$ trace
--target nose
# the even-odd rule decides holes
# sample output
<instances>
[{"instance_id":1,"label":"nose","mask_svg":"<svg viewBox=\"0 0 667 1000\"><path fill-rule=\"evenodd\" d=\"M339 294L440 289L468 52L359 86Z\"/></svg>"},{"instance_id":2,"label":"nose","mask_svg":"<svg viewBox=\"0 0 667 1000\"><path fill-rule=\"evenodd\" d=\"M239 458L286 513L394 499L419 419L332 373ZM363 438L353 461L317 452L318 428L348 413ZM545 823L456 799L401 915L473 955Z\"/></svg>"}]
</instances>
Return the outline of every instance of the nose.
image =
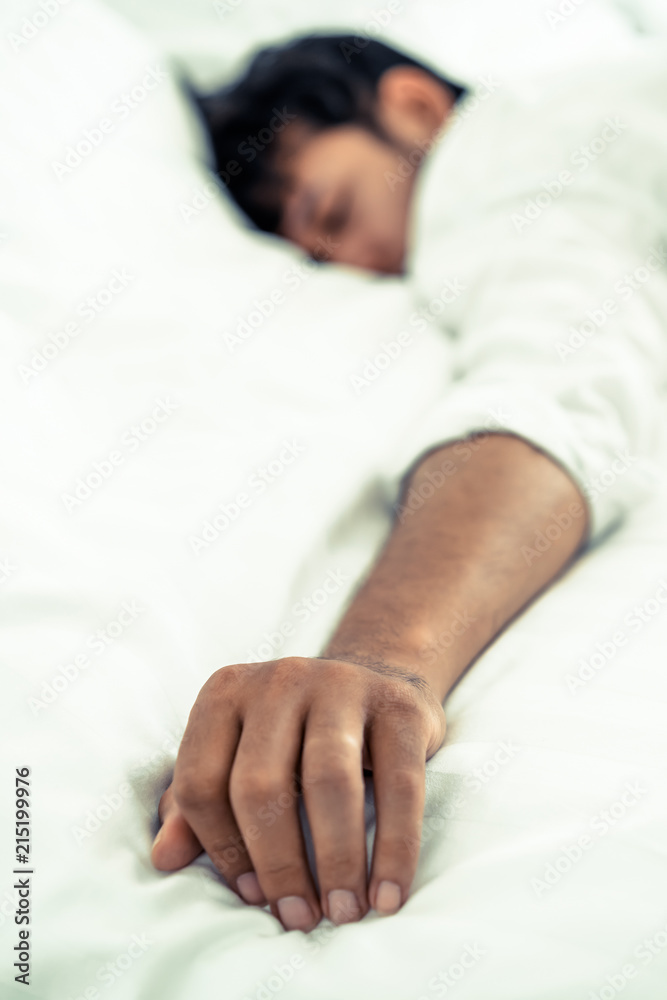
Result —
<instances>
[{"instance_id":1,"label":"nose","mask_svg":"<svg viewBox=\"0 0 667 1000\"><path fill-rule=\"evenodd\" d=\"M341 242L340 246L333 249L330 257L331 261L349 265L373 272L394 275L404 274L404 253L402 249L396 250L388 243L365 241L355 241L347 240Z\"/></svg>"}]
</instances>

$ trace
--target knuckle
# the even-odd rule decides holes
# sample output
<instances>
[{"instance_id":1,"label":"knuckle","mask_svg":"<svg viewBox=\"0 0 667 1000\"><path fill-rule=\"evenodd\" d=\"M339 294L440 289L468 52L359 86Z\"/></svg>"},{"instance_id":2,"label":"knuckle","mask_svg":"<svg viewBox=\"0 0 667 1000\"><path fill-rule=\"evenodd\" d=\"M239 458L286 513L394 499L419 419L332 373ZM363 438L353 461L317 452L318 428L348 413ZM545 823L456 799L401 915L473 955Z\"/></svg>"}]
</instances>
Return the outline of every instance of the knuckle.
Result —
<instances>
[{"instance_id":1,"label":"knuckle","mask_svg":"<svg viewBox=\"0 0 667 1000\"><path fill-rule=\"evenodd\" d=\"M252 805L257 805L277 796L284 790L285 784L278 775L267 770L262 771L257 769L242 771L233 768L230 778L230 794L236 800Z\"/></svg>"},{"instance_id":2,"label":"knuckle","mask_svg":"<svg viewBox=\"0 0 667 1000\"><path fill-rule=\"evenodd\" d=\"M291 656L289 657L282 657L274 660L273 662L277 670L287 670L302 671L310 667L310 661L308 657Z\"/></svg>"},{"instance_id":3,"label":"knuckle","mask_svg":"<svg viewBox=\"0 0 667 1000\"><path fill-rule=\"evenodd\" d=\"M419 711L416 698L417 693L416 689L404 680L398 680L394 678L386 678L381 687L380 703L386 711L391 711L411 713L415 713Z\"/></svg>"},{"instance_id":4,"label":"knuckle","mask_svg":"<svg viewBox=\"0 0 667 1000\"><path fill-rule=\"evenodd\" d=\"M283 885L287 884L298 885L303 879L304 869L302 864L294 859L290 860L273 857L269 857L261 867L261 881L263 886L266 879L276 885Z\"/></svg>"},{"instance_id":5,"label":"knuckle","mask_svg":"<svg viewBox=\"0 0 667 1000\"><path fill-rule=\"evenodd\" d=\"M280 684L284 684L288 686L301 684L308 673L312 671L312 664L307 658L301 657L287 657L272 661L272 682Z\"/></svg>"},{"instance_id":6,"label":"knuckle","mask_svg":"<svg viewBox=\"0 0 667 1000\"><path fill-rule=\"evenodd\" d=\"M414 718L408 711L395 718L393 722L393 731L395 743L399 744L405 760L409 760L412 767L414 758L421 757L422 752L425 752L425 736L421 722L421 717Z\"/></svg>"},{"instance_id":7,"label":"knuckle","mask_svg":"<svg viewBox=\"0 0 667 1000\"><path fill-rule=\"evenodd\" d=\"M219 780L212 775L203 774L188 768L179 770L175 773L173 785L173 794L177 805L184 810L194 809L204 806L220 797L221 791Z\"/></svg>"},{"instance_id":8,"label":"knuckle","mask_svg":"<svg viewBox=\"0 0 667 1000\"><path fill-rule=\"evenodd\" d=\"M315 787L350 786L358 784L361 778L361 762L357 762L355 768L349 760L338 760L334 759L323 764L311 765L303 770L303 785L310 788Z\"/></svg>"},{"instance_id":9,"label":"knuckle","mask_svg":"<svg viewBox=\"0 0 667 1000\"><path fill-rule=\"evenodd\" d=\"M246 845L238 838L233 841L228 838L221 837L213 840L207 847L207 853L217 869L224 874L239 866L247 863L248 854Z\"/></svg>"},{"instance_id":10,"label":"knuckle","mask_svg":"<svg viewBox=\"0 0 667 1000\"><path fill-rule=\"evenodd\" d=\"M230 664L216 670L207 680L202 689L202 693L216 697L222 696L233 688L235 688L241 680L244 674L243 664Z\"/></svg>"},{"instance_id":11,"label":"knuckle","mask_svg":"<svg viewBox=\"0 0 667 1000\"><path fill-rule=\"evenodd\" d=\"M420 829L415 826L414 828L408 827L401 833L393 833L385 831L380 837L378 850L387 858L392 858L396 867L396 874L400 877L408 876L414 865L419 852L415 850L418 844L420 849L423 842Z\"/></svg>"},{"instance_id":12,"label":"knuckle","mask_svg":"<svg viewBox=\"0 0 667 1000\"><path fill-rule=\"evenodd\" d=\"M412 697L401 695L384 698L375 705L376 714L380 714L391 720L396 730L401 736L405 733L415 729L423 717L423 712Z\"/></svg>"},{"instance_id":13,"label":"knuckle","mask_svg":"<svg viewBox=\"0 0 667 1000\"><path fill-rule=\"evenodd\" d=\"M365 673L360 670L359 664L344 660L338 660L333 662L326 662L322 665L322 669L331 672L335 678L341 682L350 682L359 681L362 676L365 680Z\"/></svg>"},{"instance_id":14,"label":"knuckle","mask_svg":"<svg viewBox=\"0 0 667 1000\"><path fill-rule=\"evenodd\" d=\"M393 791L401 796L415 798L420 795L424 787L425 781L424 776L421 772L414 769L402 768L391 771L391 777L392 787Z\"/></svg>"},{"instance_id":15,"label":"knuckle","mask_svg":"<svg viewBox=\"0 0 667 1000\"><path fill-rule=\"evenodd\" d=\"M318 851L317 858L318 869L322 875L326 872L330 880L333 875L335 881L356 881L359 863L358 858L340 842L328 846L324 846Z\"/></svg>"}]
</instances>

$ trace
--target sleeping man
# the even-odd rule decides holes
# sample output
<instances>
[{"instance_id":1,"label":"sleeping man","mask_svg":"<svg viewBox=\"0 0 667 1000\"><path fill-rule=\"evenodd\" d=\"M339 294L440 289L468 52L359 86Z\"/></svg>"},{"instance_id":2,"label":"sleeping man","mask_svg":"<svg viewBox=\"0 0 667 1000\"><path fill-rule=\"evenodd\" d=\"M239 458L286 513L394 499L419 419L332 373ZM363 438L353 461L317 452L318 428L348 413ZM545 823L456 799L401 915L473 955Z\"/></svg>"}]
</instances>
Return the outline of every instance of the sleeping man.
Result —
<instances>
[{"instance_id":1,"label":"sleeping man","mask_svg":"<svg viewBox=\"0 0 667 1000\"><path fill-rule=\"evenodd\" d=\"M424 806L425 764L445 739L444 699L463 673L506 624L583 550L598 541L649 494L660 471L667 357L667 59L650 49L616 64L517 86L460 87L391 47L341 36L314 36L258 53L241 80L200 102L218 173L254 226L290 240L313 257L352 266L385 275L402 275L454 344L455 382L436 410L416 429L412 454L397 454L397 516L385 545L321 655L225 666L206 682L190 715L172 780L159 805L163 824L151 852L154 867L166 872L186 866L204 849L227 882L247 903L268 906L286 929L311 930L324 915L336 924L361 919L369 910L392 915L406 902L415 872ZM363 771L372 771L377 823L371 864L366 861ZM317 860L311 873L297 809L302 793ZM290 790L287 808L267 813L266 805Z\"/></svg>"}]
</instances>

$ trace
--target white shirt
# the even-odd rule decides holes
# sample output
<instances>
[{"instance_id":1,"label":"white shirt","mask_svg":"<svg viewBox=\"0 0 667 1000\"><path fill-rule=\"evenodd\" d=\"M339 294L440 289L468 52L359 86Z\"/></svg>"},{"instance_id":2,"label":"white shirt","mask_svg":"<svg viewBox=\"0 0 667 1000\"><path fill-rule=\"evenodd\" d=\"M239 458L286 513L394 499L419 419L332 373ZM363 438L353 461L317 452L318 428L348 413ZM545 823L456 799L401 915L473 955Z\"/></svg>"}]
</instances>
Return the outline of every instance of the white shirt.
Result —
<instances>
[{"instance_id":1,"label":"white shirt","mask_svg":"<svg viewBox=\"0 0 667 1000\"><path fill-rule=\"evenodd\" d=\"M667 406L667 50L645 41L637 54L612 64L535 82L535 87L482 85L465 96L422 165L416 188L408 264L420 302L453 341L455 382L447 397L432 408L396 461L405 471L423 451L481 430L511 430L550 455L568 471L590 506L592 542L650 493L661 473Z\"/></svg>"}]
</instances>

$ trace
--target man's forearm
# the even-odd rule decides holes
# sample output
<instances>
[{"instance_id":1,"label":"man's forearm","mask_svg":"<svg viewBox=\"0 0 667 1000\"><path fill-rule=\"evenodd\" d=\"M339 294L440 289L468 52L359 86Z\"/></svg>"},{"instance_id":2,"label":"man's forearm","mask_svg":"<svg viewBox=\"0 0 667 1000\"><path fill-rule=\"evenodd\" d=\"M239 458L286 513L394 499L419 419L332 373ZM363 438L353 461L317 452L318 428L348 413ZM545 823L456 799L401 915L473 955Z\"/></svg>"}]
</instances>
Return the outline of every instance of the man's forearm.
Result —
<instances>
[{"instance_id":1,"label":"man's forearm","mask_svg":"<svg viewBox=\"0 0 667 1000\"><path fill-rule=\"evenodd\" d=\"M578 489L562 467L518 437L496 433L449 445L430 453L416 468L405 491L400 515L377 561L351 603L322 656L398 666L426 678L442 701L474 658L524 605L555 578L581 547L589 529L587 507Z\"/></svg>"}]
</instances>

